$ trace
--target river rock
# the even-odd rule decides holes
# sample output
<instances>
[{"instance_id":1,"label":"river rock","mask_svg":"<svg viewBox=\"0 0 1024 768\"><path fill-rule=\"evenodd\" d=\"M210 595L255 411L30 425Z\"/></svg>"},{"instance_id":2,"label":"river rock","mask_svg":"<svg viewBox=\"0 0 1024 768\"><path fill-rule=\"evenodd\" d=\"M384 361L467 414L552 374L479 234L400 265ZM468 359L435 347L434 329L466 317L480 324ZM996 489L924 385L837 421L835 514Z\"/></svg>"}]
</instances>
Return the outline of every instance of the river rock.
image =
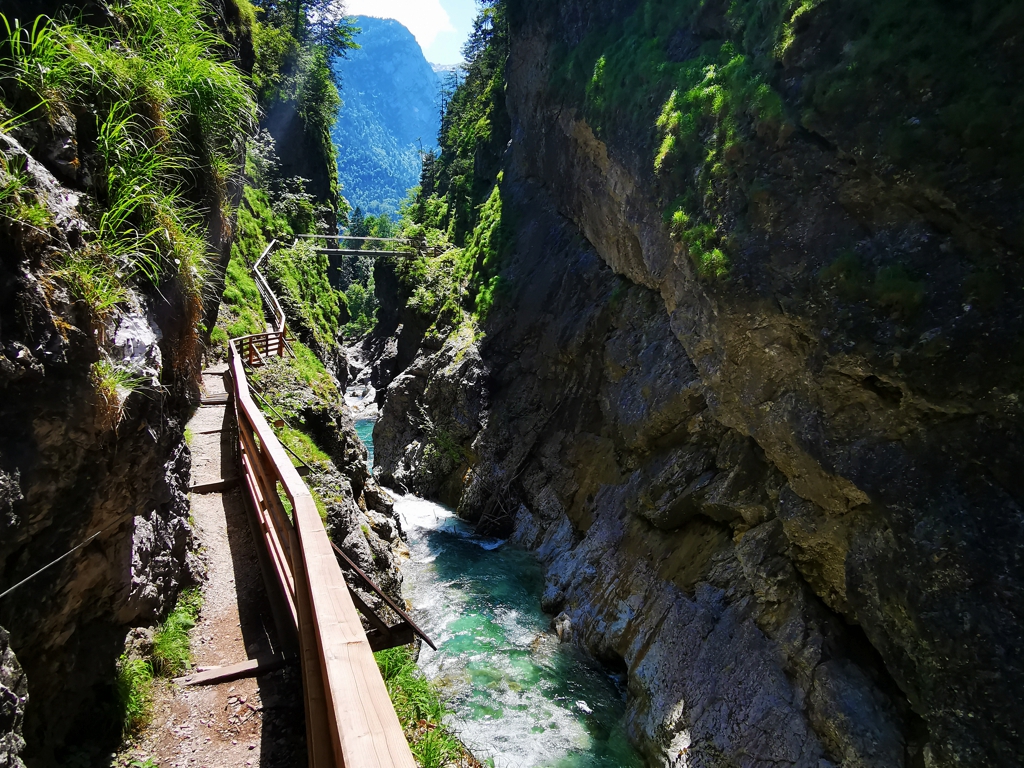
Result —
<instances>
[{"instance_id":1,"label":"river rock","mask_svg":"<svg viewBox=\"0 0 1024 768\"><path fill-rule=\"evenodd\" d=\"M552 620L552 626L555 630L561 644L571 642L572 638L572 626L571 619L564 611Z\"/></svg>"}]
</instances>

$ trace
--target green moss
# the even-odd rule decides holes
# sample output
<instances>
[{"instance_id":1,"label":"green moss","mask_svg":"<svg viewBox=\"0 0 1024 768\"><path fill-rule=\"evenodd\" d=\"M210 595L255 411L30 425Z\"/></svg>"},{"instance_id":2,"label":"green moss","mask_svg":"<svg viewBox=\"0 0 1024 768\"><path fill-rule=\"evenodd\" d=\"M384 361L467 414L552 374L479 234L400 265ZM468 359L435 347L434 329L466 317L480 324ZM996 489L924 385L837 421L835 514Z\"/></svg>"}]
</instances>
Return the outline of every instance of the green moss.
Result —
<instances>
[{"instance_id":1,"label":"green moss","mask_svg":"<svg viewBox=\"0 0 1024 768\"><path fill-rule=\"evenodd\" d=\"M924 284L914 279L903 265L895 264L883 268L878 272L874 285L874 299L879 305L892 309L904 317L910 317L918 310L924 298Z\"/></svg>"},{"instance_id":2,"label":"green moss","mask_svg":"<svg viewBox=\"0 0 1024 768\"><path fill-rule=\"evenodd\" d=\"M608 25L593 24L580 42L555 47L550 87L582 112L599 137L626 141L646 155L668 218L681 213L689 224L673 227L701 275L717 278L728 274L730 249L693 228L709 225L721 236L744 226L736 195L753 183L751 171L760 154L785 144L800 125L826 137L878 168L903 167L928 184L942 184L954 173L959 184L964 173L1005 178L1015 185L1024 181L1024 139L1012 128L1024 119L1024 91L1000 74L1024 17L1024 0L952 4L934 0L863 0L853 3L828 3L821 0L733 0L713 10L702 0L642 0L631 14ZM920 294L899 275L880 275L882 283L896 286L875 297L878 303L911 312Z\"/></svg>"},{"instance_id":3,"label":"green moss","mask_svg":"<svg viewBox=\"0 0 1024 768\"><path fill-rule=\"evenodd\" d=\"M847 301L856 301L867 297L869 293L870 279L859 257L853 251L846 251L820 273L821 279L834 285L840 296Z\"/></svg>"}]
</instances>

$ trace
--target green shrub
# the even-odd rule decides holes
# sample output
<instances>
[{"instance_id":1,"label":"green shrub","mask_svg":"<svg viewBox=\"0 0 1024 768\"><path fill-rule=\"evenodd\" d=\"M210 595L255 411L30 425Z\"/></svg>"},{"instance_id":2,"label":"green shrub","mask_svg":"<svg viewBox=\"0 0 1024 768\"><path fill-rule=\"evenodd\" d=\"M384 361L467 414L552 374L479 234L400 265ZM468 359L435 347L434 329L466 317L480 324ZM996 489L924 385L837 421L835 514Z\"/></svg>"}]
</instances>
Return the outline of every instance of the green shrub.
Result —
<instances>
[{"instance_id":1,"label":"green shrub","mask_svg":"<svg viewBox=\"0 0 1024 768\"><path fill-rule=\"evenodd\" d=\"M216 326L211 333L211 343L215 346L222 346L226 345L229 339L228 333L221 326Z\"/></svg>"},{"instance_id":2,"label":"green shrub","mask_svg":"<svg viewBox=\"0 0 1024 768\"><path fill-rule=\"evenodd\" d=\"M919 308L924 298L924 284L913 279L904 265L897 264L885 267L879 270L874 286L874 297L876 302L881 305L892 309L904 317L912 316Z\"/></svg>"}]
</instances>

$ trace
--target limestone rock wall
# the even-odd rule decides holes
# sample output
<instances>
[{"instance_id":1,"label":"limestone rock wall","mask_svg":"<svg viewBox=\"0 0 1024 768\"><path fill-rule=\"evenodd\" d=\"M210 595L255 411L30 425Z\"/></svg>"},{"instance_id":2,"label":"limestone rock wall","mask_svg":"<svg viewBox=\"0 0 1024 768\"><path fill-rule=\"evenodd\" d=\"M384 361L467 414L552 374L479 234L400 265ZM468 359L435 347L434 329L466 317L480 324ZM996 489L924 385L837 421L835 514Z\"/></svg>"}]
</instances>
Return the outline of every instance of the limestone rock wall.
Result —
<instances>
[{"instance_id":1,"label":"limestone rock wall","mask_svg":"<svg viewBox=\"0 0 1024 768\"><path fill-rule=\"evenodd\" d=\"M153 623L171 607L180 588L200 577L188 520L189 453L183 438L184 421L196 384L181 372L198 366L199 361L182 360L177 342L183 332L180 297L169 284L160 297L135 293L97 321L54 275L68 255L85 246L78 194L60 183L10 137L0 136L7 156L24 155L28 181L55 221L47 232L9 219L1 224L5 246L0 252L0 573L6 589L101 532L80 549L0 600L0 623L11 633L4 654L16 654L26 677L30 702L24 709L25 760L32 766L46 766L74 759L89 760L116 747L121 734L114 691L115 667L128 626ZM103 348L137 381L138 391L126 396L117 414L97 389L93 368ZM22 717L20 707L17 716L3 716L3 729Z\"/></svg>"},{"instance_id":2,"label":"limestone rock wall","mask_svg":"<svg viewBox=\"0 0 1024 768\"><path fill-rule=\"evenodd\" d=\"M704 280L668 229L639 138L611 132L601 139L564 95L551 90L550 51L587 26L630 8L576 1L558 6L562 25L526 19L514 32L506 95L514 126L501 196L515 212L518 234L502 272L505 292L488 317L482 342L451 336L441 350L424 350L388 385L374 443L383 478L454 504L464 516L537 551L547 568L546 609L569 613L578 641L605 663L628 670L631 732L654 766L1014 766L1024 760L1024 744L1013 714L1021 709L1022 488L1015 470L1022 453L1015 363L1005 352L1018 330L1020 291L1007 289L1000 311L983 315L948 287L972 239L968 196L946 206L938 192L907 178L895 184L822 137L800 132L784 143L753 142L752 162L771 189L771 221L734 234L740 243L728 282ZM845 242L868 254L898 253L933 266L937 289L912 322L842 303L817 277Z\"/></svg>"},{"instance_id":3,"label":"limestone rock wall","mask_svg":"<svg viewBox=\"0 0 1024 768\"><path fill-rule=\"evenodd\" d=\"M0 627L0 767L5 768L24 768L19 756L24 747L22 731L25 710L28 700L27 681L18 661L9 644L9 633Z\"/></svg>"}]
</instances>

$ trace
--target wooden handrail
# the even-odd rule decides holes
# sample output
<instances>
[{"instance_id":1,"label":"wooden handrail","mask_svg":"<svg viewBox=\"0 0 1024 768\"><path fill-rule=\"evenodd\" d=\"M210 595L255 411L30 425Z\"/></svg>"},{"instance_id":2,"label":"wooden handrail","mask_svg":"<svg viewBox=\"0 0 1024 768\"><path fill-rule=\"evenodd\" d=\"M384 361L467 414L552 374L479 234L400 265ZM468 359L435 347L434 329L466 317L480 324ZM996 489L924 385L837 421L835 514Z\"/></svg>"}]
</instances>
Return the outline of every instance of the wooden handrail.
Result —
<instances>
[{"instance_id":1,"label":"wooden handrail","mask_svg":"<svg viewBox=\"0 0 1024 768\"><path fill-rule=\"evenodd\" d=\"M241 441L249 489L255 505L266 508L269 529L273 529L279 543L272 555L297 625L307 707L310 765L316 768L414 768L415 763L377 667L370 645L329 539L310 492L250 394L242 359L233 340L230 344L230 362ZM277 493L278 482L292 507L293 524L285 529L294 542L280 541L283 510L275 510L270 499Z\"/></svg>"},{"instance_id":2,"label":"wooden handrail","mask_svg":"<svg viewBox=\"0 0 1024 768\"><path fill-rule=\"evenodd\" d=\"M415 762L376 663L371 646L312 495L252 397L246 375L246 364L262 363L264 357L289 351L285 313L259 268L278 244L274 239L251 269L254 279L273 320L273 331L229 340L229 359L243 473L258 530L261 560L270 564L283 595L283 607L279 611L297 632L305 698L309 765L313 768L415 768ZM290 520L281 499L286 499L292 508Z\"/></svg>"},{"instance_id":3,"label":"wooden handrail","mask_svg":"<svg viewBox=\"0 0 1024 768\"><path fill-rule=\"evenodd\" d=\"M260 267L266 260L277 245L278 241L273 239L252 268L252 275L263 300L274 316L274 330L280 333L285 332L286 321L284 312L276 296L271 289L266 279L260 271Z\"/></svg>"}]
</instances>

